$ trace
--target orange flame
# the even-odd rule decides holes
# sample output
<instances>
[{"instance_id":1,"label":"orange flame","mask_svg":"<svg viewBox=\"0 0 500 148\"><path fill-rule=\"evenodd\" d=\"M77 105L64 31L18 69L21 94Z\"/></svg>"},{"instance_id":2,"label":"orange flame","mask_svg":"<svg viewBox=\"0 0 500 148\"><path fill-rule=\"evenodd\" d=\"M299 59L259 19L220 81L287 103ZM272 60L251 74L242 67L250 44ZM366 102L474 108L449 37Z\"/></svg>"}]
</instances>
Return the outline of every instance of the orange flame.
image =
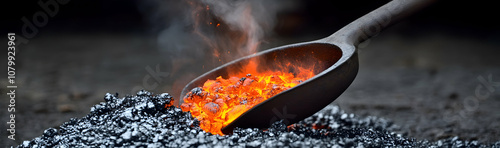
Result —
<instances>
[{"instance_id":1,"label":"orange flame","mask_svg":"<svg viewBox=\"0 0 500 148\"><path fill-rule=\"evenodd\" d=\"M202 87L195 88L191 92L187 94L181 107L183 111L190 111L192 115L200 121L200 126L204 131L216 134L223 135L221 129L229 124L242 114L250 109L254 106L284 91L293 87L314 76L313 68L294 67L289 63L282 66L287 69L271 71L257 72L257 63L252 61L245 66L241 72L230 75L228 79L225 79L220 76L213 80L207 80ZM299 72L295 74L290 72L282 72L290 69L294 69Z\"/></svg>"},{"instance_id":2,"label":"orange flame","mask_svg":"<svg viewBox=\"0 0 500 148\"><path fill-rule=\"evenodd\" d=\"M218 77L214 80L207 80L202 87L195 88L183 98L184 103L181 105L182 111L190 111L192 115L200 121L200 127L208 133L223 135L221 129L227 125L254 106L284 91L293 87L314 76L313 70L315 66L307 66L308 68L304 68L300 66L294 66L290 63L278 64L279 70L270 70L262 72L257 70L258 64L256 61L250 61L241 71L230 73L228 78ZM263 36L262 24L256 21L258 20L252 16L252 5L248 2L238 3L236 9L227 12L232 14L227 16L223 15L214 17L213 10L218 10L218 5L206 5L199 1L187 0L192 7L193 11L191 15L194 20L193 29L193 33L199 36L202 40L212 51L213 58L221 63L233 60L235 57L239 57L257 53L257 50ZM210 32L213 34L205 34L207 26L217 28L217 32ZM231 51L224 52L228 49L240 49Z\"/></svg>"}]
</instances>

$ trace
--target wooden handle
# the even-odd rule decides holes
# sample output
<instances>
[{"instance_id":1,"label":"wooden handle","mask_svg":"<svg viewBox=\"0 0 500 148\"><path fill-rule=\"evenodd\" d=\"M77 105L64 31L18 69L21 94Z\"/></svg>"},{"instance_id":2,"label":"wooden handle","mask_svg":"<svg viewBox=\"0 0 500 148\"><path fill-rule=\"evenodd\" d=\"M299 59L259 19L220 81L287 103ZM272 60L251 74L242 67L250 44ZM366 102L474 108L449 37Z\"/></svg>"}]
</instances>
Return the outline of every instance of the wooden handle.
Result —
<instances>
[{"instance_id":1,"label":"wooden handle","mask_svg":"<svg viewBox=\"0 0 500 148\"><path fill-rule=\"evenodd\" d=\"M393 24L421 9L436 0L392 0L392 1L361 17L354 21L349 24L325 39L327 41L331 43L337 43L342 42L350 44L356 46L360 43L364 41L377 34L388 26Z\"/></svg>"}]
</instances>

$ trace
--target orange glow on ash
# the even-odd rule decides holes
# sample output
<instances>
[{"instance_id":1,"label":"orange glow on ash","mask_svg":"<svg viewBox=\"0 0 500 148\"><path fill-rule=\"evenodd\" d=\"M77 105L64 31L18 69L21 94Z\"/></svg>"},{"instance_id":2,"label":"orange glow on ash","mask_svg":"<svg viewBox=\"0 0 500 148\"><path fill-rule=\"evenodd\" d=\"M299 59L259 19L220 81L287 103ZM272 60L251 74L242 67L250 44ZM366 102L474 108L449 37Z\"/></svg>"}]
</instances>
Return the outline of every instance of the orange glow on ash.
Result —
<instances>
[{"instance_id":1,"label":"orange glow on ash","mask_svg":"<svg viewBox=\"0 0 500 148\"><path fill-rule=\"evenodd\" d=\"M202 87L198 87L189 92L183 100L185 102L181 105L182 111L190 111L192 115L200 121L200 126L204 131L216 134L223 135L221 128L225 127L242 114L250 109L254 106L284 91L293 87L314 76L313 70L313 66L306 68L295 66L289 63L281 66L282 71L273 71L257 72L257 63L251 62L245 66L241 72L230 75L228 79L225 79L220 76L213 80L207 80ZM296 73L287 72L292 68Z\"/></svg>"}]
</instances>

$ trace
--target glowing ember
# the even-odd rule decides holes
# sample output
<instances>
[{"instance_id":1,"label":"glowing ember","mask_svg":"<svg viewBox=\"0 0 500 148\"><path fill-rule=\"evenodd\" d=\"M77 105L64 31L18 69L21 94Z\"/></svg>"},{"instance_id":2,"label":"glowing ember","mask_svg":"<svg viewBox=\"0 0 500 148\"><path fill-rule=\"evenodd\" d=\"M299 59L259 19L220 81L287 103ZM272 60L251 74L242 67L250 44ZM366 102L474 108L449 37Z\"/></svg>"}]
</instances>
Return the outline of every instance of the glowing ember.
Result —
<instances>
[{"instance_id":1,"label":"glowing ember","mask_svg":"<svg viewBox=\"0 0 500 148\"><path fill-rule=\"evenodd\" d=\"M296 74L289 72L275 71L257 72L256 70L255 64L250 64L246 66L247 70L237 74L231 75L229 79L225 79L220 76L213 80L207 80L202 87L194 88L191 92L187 94L181 107L183 111L190 111L192 115L200 121L200 128L209 133L223 135L221 129L230 123L242 114L254 106L283 91L289 89L314 76L312 68L308 69L300 67L292 68ZM285 66L289 67L292 64L288 64ZM291 70L288 68L284 71Z\"/></svg>"}]
</instances>

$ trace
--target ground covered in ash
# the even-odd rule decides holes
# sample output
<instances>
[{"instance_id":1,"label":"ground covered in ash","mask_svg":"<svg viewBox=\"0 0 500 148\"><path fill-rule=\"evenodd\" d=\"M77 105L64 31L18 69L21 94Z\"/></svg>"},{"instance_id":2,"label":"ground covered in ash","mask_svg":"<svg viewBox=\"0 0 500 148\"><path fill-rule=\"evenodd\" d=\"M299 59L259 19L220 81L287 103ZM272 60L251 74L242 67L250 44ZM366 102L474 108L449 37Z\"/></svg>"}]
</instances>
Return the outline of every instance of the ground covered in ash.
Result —
<instances>
[{"instance_id":1,"label":"ground covered in ash","mask_svg":"<svg viewBox=\"0 0 500 148\"><path fill-rule=\"evenodd\" d=\"M250 129L235 129L232 135L219 136L204 132L198 127L199 122L186 112L182 112L181 109L173 106L165 108L165 106L172 103L173 99L168 93L156 94L145 91L139 91L136 96L126 96L121 98L116 94L106 94L103 102L92 107L88 115L79 119L74 118L57 128L46 129L41 136L28 141L24 141L19 147L55 146L64 147L93 147L102 146L106 147L127 146L170 147L213 147L217 146L228 147L238 146L247 147L281 147L285 146L298 147L310 146L327 147L424 147L436 146L441 147L500 147L500 141L493 144L486 145L475 141L464 141L456 137L437 141L417 140L392 132L399 127L389 121L374 117L361 118L353 114L347 114L337 106L331 105L312 116L300 122L288 127L281 121L274 123L268 130Z\"/></svg>"}]
</instances>

